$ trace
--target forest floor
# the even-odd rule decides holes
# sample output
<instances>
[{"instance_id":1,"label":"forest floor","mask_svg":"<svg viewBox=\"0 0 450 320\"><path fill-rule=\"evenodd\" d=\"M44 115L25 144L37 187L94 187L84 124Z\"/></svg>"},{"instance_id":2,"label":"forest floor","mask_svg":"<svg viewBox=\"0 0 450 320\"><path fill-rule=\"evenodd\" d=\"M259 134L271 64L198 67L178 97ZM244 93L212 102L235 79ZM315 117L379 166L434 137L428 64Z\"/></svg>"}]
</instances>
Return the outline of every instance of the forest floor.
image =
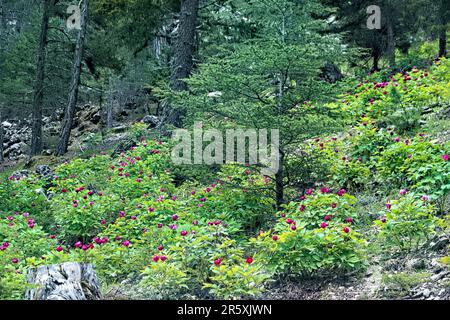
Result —
<instances>
[{"instance_id":1,"label":"forest floor","mask_svg":"<svg viewBox=\"0 0 450 320\"><path fill-rule=\"evenodd\" d=\"M313 279L287 279L277 282L265 298L279 300L369 300L392 299L419 300L450 300L450 271L441 260L448 254L447 246L450 242L450 235L433 240L427 248L411 254L395 256L385 260L380 256L372 257L371 262L365 273L357 274L337 275L331 278Z\"/></svg>"}]
</instances>

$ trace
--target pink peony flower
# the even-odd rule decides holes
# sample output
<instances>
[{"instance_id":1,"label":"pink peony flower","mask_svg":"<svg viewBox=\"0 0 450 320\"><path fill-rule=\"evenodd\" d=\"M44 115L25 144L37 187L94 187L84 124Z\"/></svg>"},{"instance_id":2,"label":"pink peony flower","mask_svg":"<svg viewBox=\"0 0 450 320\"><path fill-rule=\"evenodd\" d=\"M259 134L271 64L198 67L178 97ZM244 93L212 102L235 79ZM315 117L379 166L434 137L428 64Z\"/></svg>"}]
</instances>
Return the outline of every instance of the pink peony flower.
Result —
<instances>
[{"instance_id":1,"label":"pink peony flower","mask_svg":"<svg viewBox=\"0 0 450 320\"><path fill-rule=\"evenodd\" d=\"M442 157L444 161L448 161L449 159L449 155L448 154L444 154Z\"/></svg>"},{"instance_id":2,"label":"pink peony flower","mask_svg":"<svg viewBox=\"0 0 450 320\"><path fill-rule=\"evenodd\" d=\"M320 224L320 226L323 230L324 229L327 227L327 223L323 222Z\"/></svg>"}]
</instances>

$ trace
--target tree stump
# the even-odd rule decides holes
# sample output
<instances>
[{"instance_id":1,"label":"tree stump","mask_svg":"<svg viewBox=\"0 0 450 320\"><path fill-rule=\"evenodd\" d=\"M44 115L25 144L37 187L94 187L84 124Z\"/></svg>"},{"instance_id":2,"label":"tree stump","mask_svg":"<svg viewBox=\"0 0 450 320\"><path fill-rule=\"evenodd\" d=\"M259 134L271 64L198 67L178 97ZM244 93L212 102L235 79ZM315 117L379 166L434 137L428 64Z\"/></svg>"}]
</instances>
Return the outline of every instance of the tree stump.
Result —
<instances>
[{"instance_id":1,"label":"tree stump","mask_svg":"<svg viewBox=\"0 0 450 320\"><path fill-rule=\"evenodd\" d=\"M101 294L97 279L96 273L93 265L69 262L59 265L43 266L36 269L30 269L28 273L28 283L34 287L27 290L26 295L26 300L101 300Z\"/></svg>"}]
</instances>

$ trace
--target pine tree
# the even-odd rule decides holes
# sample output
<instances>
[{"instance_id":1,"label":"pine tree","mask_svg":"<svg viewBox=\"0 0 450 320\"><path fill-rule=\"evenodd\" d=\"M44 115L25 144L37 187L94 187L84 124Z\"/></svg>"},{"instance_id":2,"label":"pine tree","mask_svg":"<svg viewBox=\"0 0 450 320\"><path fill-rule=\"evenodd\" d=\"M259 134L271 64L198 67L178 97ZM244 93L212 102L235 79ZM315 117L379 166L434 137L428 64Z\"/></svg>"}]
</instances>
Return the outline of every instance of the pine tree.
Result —
<instances>
[{"instance_id":1,"label":"pine tree","mask_svg":"<svg viewBox=\"0 0 450 320\"><path fill-rule=\"evenodd\" d=\"M40 35L37 56L36 78L34 88L34 95L32 109L32 132L31 155L36 155L42 152L42 105L44 101L44 86L45 74L46 50L48 39L48 33L50 13L53 0L43 0L43 10Z\"/></svg>"},{"instance_id":2,"label":"pine tree","mask_svg":"<svg viewBox=\"0 0 450 320\"><path fill-rule=\"evenodd\" d=\"M81 17L80 26L81 28L78 35L76 46L71 85L69 94L68 103L66 109L59 142L57 147L56 154L59 156L64 155L67 151L76 108L78 100L78 94L80 82L85 41L88 21L88 14L89 0L83 0L81 6Z\"/></svg>"},{"instance_id":3,"label":"pine tree","mask_svg":"<svg viewBox=\"0 0 450 320\"><path fill-rule=\"evenodd\" d=\"M185 92L177 95L176 102L186 104L190 121L208 119L211 125L217 125L227 119L239 127L261 129L278 129L280 133L279 153L280 157L279 171L273 177L276 183L275 198L279 209L285 200L284 192L287 181L285 168L296 155L298 143L333 128L334 120L330 117L329 110L317 109L307 101L313 99L318 101L325 96L328 85L319 79L321 68L329 61L340 61L345 53L336 34L324 34L328 24L323 20L313 18L327 9L314 1L273 0L243 1L238 3L239 8L254 25L257 32L254 38L236 46L236 51L210 60L199 66L199 70L187 81L190 93ZM211 92L219 92L219 95L210 95Z\"/></svg>"}]
</instances>

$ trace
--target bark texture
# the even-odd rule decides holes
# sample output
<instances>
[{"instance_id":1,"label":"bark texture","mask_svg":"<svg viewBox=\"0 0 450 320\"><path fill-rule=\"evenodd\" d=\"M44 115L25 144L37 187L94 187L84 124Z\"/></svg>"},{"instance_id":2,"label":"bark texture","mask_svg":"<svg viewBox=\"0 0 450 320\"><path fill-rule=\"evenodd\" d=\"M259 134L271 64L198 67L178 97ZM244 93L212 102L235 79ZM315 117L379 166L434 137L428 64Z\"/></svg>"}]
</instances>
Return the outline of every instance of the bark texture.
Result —
<instances>
[{"instance_id":1,"label":"bark texture","mask_svg":"<svg viewBox=\"0 0 450 320\"><path fill-rule=\"evenodd\" d=\"M183 91L188 89L187 85L184 79L190 76L193 68L193 60L197 45L196 44L196 30L199 7L199 0L183 0L181 5L179 26L178 29L178 35L175 44L175 48L174 57L172 63L172 72L170 82L171 88L176 91ZM164 122L172 124L178 127L182 126L182 118L184 112L167 104L164 106L165 120Z\"/></svg>"},{"instance_id":2,"label":"bark texture","mask_svg":"<svg viewBox=\"0 0 450 320\"><path fill-rule=\"evenodd\" d=\"M46 51L48 36L49 20L51 4L52 0L43 0L43 11L40 34L39 45L37 55L37 63L36 76L34 88L34 95L32 109L32 131L31 152L31 156L36 155L42 152L42 109L44 96L43 92L44 88L45 71Z\"/></svg>"},{"instance_id":3,"label":"bark texture","mask_svg":"<svg viewBox=\"0 0 450 320\"><path fill-rule=\"evenodd\" d=\"M28 273L28 282L34 286L26 291L26 300L101 300L101 294L95 270L93 265L68 262L60 265L43 266L36 269L30 269Z\"/></svg>"},{"instance_id":4,"label":"bark texture","mask_svg":"<svg viewBox=\"0 0 450 320\"><path fill-rule=\"evenodd\" d=\"M59 141L56 152L58 156L64 155L67 152L76 108L82 68L82 64L85 41L88 18L88 12L89 0L83 0L81 6L81 29L78 34L75 52L75 56L73 68L73 74L67 107L66 107L64 119Z\"/></svg>"},{"instance_id":5,"label":"bark texture","mask_svg":"<svg viewBox=\"0 0 450 320\"><path fill-rule=\"evenodd\" d=\"M447 30L447 26L449 19L448 15L450 15L450 5L448 0L441 0L440 3L440 10L439 8L440 13L439 24L440 22L439 33L439 57L446 57L447 53L447 36L446 32Z\"/></svg>"}]
</instances>

